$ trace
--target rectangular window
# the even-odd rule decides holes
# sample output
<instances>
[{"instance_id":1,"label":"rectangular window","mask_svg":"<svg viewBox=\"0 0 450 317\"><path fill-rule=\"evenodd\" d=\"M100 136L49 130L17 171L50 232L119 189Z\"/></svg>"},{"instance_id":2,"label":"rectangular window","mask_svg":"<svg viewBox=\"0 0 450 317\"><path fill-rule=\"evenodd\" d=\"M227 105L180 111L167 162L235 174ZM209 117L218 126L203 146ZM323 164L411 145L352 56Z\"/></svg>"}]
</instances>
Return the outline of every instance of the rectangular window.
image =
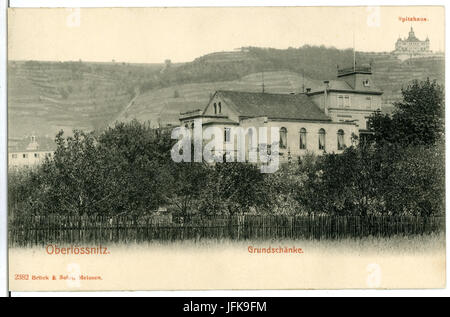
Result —
<instances>
[{"instance_id":1,"label":"rectangular window","mask_svg":"<svg viewBox=\"0 0 450 317\"><path fill-rule=\"evenodd\" d=\"M370 129L369 122L369 118L371 117L365 117L365 129L368 130Z\"/></svg>"},{"instance_id":2,"label":"rectangular window","mask_svg":"<svg viewBox=\"0 0 450 317\"><path fill-rule=\"evenodd\" d=\"M348 108L349 106L350 108L350 100L349 96L344 96L344 106Z\"/></svg>"},{"instance_id":3,"label":"rectangular window","mask_svg":"<svg viewBox=\"0 0 450 317\"><path fill-rule=\"evenodd\" d=\"M344 103L343 98L344 97L340 95L339 97L338 95L338 107L342 108Z\"/></svg>"},{"instance_id":4,"label":"rectangular window","mask_svg":"<svg viewBox=\"0 0 450 317\"><path fill-rule=\"evenodd\" d=\"M338 105L339 108L350 107L350 96L348 95L338 95L337 99Z\"/></svg>"},{"instance_id":5,"label":"rectangular window","mask_svg":"<svg viewBox=\"0 0 450 317\"><path fill-rule=\"evenodd\" d=\"M38 153L34 153L34 157L37 158L39 158L39 154Z\"/></svg>"},{"instance_id":6,"label":"rectangular window","mask_svg":"<svg viewBox=\"0 0 450 317\"><path fill-rule=\"evenodd\" d=\"M15 159L17 158L17 154L12 154L12 158Z\"/></svg>"},{"instance_id":7,"label":"rectangular window","mask_svg":"<svg viewBox=\"0 0 450 317\"><path fill-rule=\"evenodd\" d=\"M28 158L28 154L23 154L23 158Z\"/></svg>"},{"instance_id":8,"label":"rectangular window","mask_svg":"<svg viewBox=\"0 0 450 317\"><path fill-rule=\"evenodd\" d=\"M372 106L372 98L370 97L366 97L367 102L367 106L370 110Z\"/></svg>"},{"instance_id":9,"label":"rectangular window","mask_svg":"<svg viewBox=\"0 0 450 317\"><path fill-rule=\"evenodd\" d=\"M229 128L224 128L224 141L227 143L231 141L231 129Z\"/></svg>"}]
</instances>

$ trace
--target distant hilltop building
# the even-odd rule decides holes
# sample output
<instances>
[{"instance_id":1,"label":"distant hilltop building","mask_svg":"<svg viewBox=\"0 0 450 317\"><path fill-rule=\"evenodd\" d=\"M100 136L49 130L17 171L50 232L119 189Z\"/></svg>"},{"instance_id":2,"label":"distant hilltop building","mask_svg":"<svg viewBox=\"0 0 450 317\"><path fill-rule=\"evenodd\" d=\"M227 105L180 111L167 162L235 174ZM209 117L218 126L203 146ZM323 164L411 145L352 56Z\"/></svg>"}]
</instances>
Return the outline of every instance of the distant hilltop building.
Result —
<instances>
[{"instance_id":1,"label":"distant hilltop building","mask_svg":"<svg viewBox=\"0 0 450 317\"><path fill-rule=\"evenodd\" d=\"M245 128L278 127L280 132L279 148L280 160L288 160L294 157L299 157L309 152L319 154L326 152L340 153L348 146L352 145L352 136L362 136L368 134L367 120L373 112L381 108L381 96L383 92L374 84L370 65L355 65L349 68L338 69L337 78L325 81L315 89L307 88L305 93L277 94L264 92L216 91L204 109L192 111L180 114L180 124L189 129L193 129L195 119L201 119L203 128L214 127L223 131L224 139L224 146L232 141L230 132L232 127L240 127ZM247 154L252 145L246 139L246 148ZM229 153L216 153L220 155L235 155L227 151Z\"/></svg>"},{"instance_id":2,"label":"distant hilltop building","mask_svg":"<svg viewBox=\"0 0 450 317\"><path fill-rule=\"evenodd\" d=\"M430 41L428 37L423 41L422 41L416 37L413 28L411 27L408 37L404 39L398 38L398 39L395 45L395 50L393 53L401 59L406 59L418 56L429 55L433 53L430 50Z\"/></svg>"}]
</instances>

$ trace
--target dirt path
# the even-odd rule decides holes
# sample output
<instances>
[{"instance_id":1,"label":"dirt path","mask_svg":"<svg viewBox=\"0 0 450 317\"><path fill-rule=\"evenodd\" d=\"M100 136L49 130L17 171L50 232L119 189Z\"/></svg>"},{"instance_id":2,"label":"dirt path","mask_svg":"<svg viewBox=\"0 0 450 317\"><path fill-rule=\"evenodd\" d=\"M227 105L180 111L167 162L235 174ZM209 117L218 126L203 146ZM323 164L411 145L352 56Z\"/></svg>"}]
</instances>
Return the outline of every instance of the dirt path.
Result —
<instances>
[{"instance_id":1,"label":"dirt path","mask_svg":"<svg viewBox=\"0 0 450 317\"><path fill-rule=\"evenodd\" d=\"M123 116L129 109L134 103L137 98L140 94L139 89L135 89L135 95L129 102L115 118L111 120L109 126L113 126L116 121L120 121L118 120L123 117Z\"/></svg>"}]
</instances>

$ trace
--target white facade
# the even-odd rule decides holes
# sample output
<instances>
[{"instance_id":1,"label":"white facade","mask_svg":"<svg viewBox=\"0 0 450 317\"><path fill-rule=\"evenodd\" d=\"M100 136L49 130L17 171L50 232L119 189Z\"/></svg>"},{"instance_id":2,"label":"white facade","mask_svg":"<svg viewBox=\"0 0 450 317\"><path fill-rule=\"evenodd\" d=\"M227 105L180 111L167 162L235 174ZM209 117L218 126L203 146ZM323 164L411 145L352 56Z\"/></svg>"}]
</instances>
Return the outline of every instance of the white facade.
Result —
<instances>
[{"instance_id":1,"label":"white facade","mask_svg":"<svg viewBox=\"0 0 450 317\"><path fill-rule=\"evenodd\" d=\"M22 152L18 151L19 152L12 152L8 153L8 168L17 168L32 167L42 163L46 157L52 158L53 152L51 151L26 151Z\"/></svg>"},{"instance_id":2,"label":"white facade","mask_svg":"<svg viewBox=\"0 0 450 317\"><path fill-rule=\"evenodd\" d=\"M223 134L224 148L230 143L237 144L237 137L232 140L227 136L228 130L237 127L241 128L247 133L245 137L246 157L253 146L248 133L248 128L256 128L255 132L262 128L267 128L266 132L274 127L280 131L279 148L280 160L285 161L311 153L319 155L325 153L341 153L346 147L354 144L359 136L367 130L367 121L370 115L381 107L381 98L382 92L373 84L370 67L364 66L339 71L337 80L324 82L324 85L312 91L308 88L307 93L295 95L291 94L278 94L220 91L215 93L203 111L200 110L182 114L180 120L182 126L192 128L195 120L201 119L203 131L209 127L219 128ZM272 142L269 134L268 143ZM233 151L236 152L236 145ZM205 143L209 141L204 139Z\"/></svg>"},{"instance_id":3,"label":"white facade","mask_svg":"<svg viewBox=\"0 0 450 317\"><path fill-rule=\"evenodd\" d=\"M38 165L44 162L45 158L52 158L54 151L49 149L40 147L37 141L35 136L31 136L30 142L26 147L12 150L8 151L8 168L15 169L26 168L30 168Z\"/></svg>"},{"instance_id":4,"label":"white facade","mask_svg":"<svg viewBox=\"0 0 450 317\"><path fill-rule=\"evenodd\" d=\"M403 39L399 38L395 45L395 49L394 54L398 55L400 59L401 58L405 59L403 58L411 57L419 55L426 55L431 53L430 48L430 42L428 37L423 41L419 40L415 35L412 26L409 33L408 38Z\"/></svg>"}]
</instances>

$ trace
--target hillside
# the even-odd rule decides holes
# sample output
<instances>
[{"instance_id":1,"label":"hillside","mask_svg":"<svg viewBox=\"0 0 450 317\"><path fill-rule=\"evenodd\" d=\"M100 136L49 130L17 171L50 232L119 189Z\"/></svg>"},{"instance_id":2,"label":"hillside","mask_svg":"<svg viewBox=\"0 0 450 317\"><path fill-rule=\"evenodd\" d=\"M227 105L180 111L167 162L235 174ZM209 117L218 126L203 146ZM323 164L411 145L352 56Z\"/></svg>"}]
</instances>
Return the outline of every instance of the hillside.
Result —
<instances>
[{"instance_id":1,"label":"hillside","mask_svg":"<svg viewBox=\"0 0 450 317\"><path fill-rule=\"evenodd\" d=\"M445 84L445 67L443 58L416 58L402 62L390 55L380 54L367 54L360 54L365 61L371 61L373 66L372 68L374 80L377 86L381 88L384 92L382 97L385 110L391 107L392 102L397 101L401 99L401 88L406 86L411 80L423 80L427 78L434 79L440 84Z\"/></svg>"},{"instance_id":2,"label":"hillside","mask_svg":"<svg viewBox=\"0 0 450 317\"><path fill-rule=\"evenodd\" d=\"M135 119L146 121L150 121L152 125L178 124L178 119L180 112L204 108L204 107L215 90L233 90L257 92L262 90L263 73L255 73L233 81L227 81L203 83L182 84L149 91L137 97L132 106L129 107L127 111L117 118L117 121L129 121ZM303 79L300 74L286 71L280 71L276 72L264 72L265 92L282 93L300 92L303 84ZM321 81L305 78L304 83L305 87L312 87L320 84Z\"/></svg>"},{"instance_id":3,"label":"hillside","mask_svg":"<svg viewBox=\"0 0 450 317\"><path fill-rule=\"evenodd\" d=\"M33 133L43 136L54 136L56 132L62 129L70 132L73 128L86 129L100 129L106 126L135 94L135 87L145 78L161 69L162 65L137 66L126 64L102 63L68 62L61 63L55 62L8 62L8 128L9 138L20 138Z\"/></svg>"},{"instance_id":4,"label":"hillside","mask_svg":"<svg viewBox=\"0 0 450 317\"><path fill-rule=\"evenodd\" d=\"M74 128L91 130L104 128L117 120L125 122L134 118L144 121L151 121L154 125L177 124L180 112L204 107L211 94L218 89L261 91L262 77L264 71L265 91L282 93L301 92L303 83L307 87L314 87L321 84L323 80L335 78L337 65L344 66L352 65L352 50L339 50L332 48L304 46L300 48L291 48L284 50L251 47L231 52L218 52L206 55L187 63L173 64L168 60L163 64L94 63L84 62L8 62L8 129L10 138L20 138L33 133L43 136L53 136L60 129L70 132ZM383 110L390 112L392 102L400 98L401 87L414 79L437 79L440 84L444 83L444 58L425 58L408 60L403 62L388 54L357 52L357 63L372 63L375 84L383 90Z\"/></svg>"},{"instance_id":5,"label":"hillside","mask_svg":"<svg viewBox=\"0 0 450 317\"><path fill-rule=\"evenodd\" d=\"M214 90L222 89L246 91L262 91L262 73L259 72L244 76L235 80L185 84L175 84L169 87L151 90L137 97L132 106L129 107L125 113L117 118L118 121L127 121L135 118L139 120L150 121L155 125L162 124L177 124L179 113L185 111L204 108ZM389 54L379 54L359 53L358 56L360 61L372 64L373 73L375 84L384 91L382 110L386 112L392 112L392 103L401 99L401 88L407 85L410 81L415 79L422 80L428 78L437 79L439 83L444 84L444 62L440 59L416 59L402 62ZM264 72L265 92L282 93L301 92L303 83L307 87L313 88L322 85L323 79L332 79L336 77L336 67L330 71L327 70L321 79L308 77L300 72L296 72L285 70ZM211 56L213 61L209 60L209 56L205 57L202 63L213 63L215 67L219 64L225 65L229 63L236 63L236 57L223 54Z\"/></svg>"}]
</instances>

